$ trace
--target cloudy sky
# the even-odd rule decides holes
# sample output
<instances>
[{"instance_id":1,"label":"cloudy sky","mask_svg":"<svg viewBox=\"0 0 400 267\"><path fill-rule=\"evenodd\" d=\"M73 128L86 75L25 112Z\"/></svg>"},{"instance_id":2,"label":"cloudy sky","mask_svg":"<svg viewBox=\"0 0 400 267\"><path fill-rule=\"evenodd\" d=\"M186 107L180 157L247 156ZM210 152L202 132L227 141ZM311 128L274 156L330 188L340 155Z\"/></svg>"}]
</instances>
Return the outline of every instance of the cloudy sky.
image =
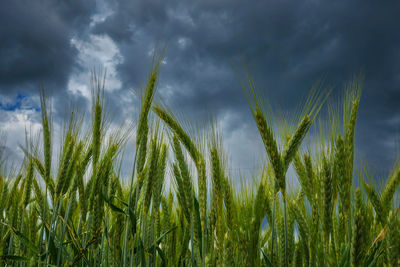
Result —
<instances>
[{"instance_id":1,"label":"cloudy sky","mask_svg":"<svg viewBox=\"0 0 400 267\"><path fill-rule=\"evenodd\" d=\"M303 1L247 1L231 0L173 1L157 0L136 1L132 0L100 1L3 0L0 12L0 130L7 135L6 148L16 159L23 154L16 146L24 141L25 129L40 131L38 85L43 84L52 100L55 129L64 121L65 113L71 105L82 108L90 105L90 71L94 68L107 69L106 97L108 107L120 119L132 120L137 114L137 100L134 92L144 83L149 72L154 48L168 43L161 71L157 94L174 110L191 120L200 121L213 113L221 123L227 149L231 153L232 168L252 169L262 152L262 146L237 78L237 70L241 71L244 61L258 88L273 105L290 112L316 81L324 77L324 85L333 87L332 99L339 95L344 84L356 73L363 72L365 77L356 135L359 158L368 162L373 170L384 175L393 164L397 149L400 121L400 32L399 1L346 0L332 1L307 0Z\"/></svg>"}]
</instances>

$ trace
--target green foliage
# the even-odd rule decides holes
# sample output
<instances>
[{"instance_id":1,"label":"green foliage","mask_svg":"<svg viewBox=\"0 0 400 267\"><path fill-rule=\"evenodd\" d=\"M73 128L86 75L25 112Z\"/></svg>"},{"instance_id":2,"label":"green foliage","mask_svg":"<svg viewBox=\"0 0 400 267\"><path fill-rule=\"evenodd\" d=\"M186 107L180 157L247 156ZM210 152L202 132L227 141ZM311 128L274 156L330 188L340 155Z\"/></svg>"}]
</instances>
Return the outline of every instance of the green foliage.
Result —
<instances>
[{"instance_id":1,"label":"green foliage","mask_svg":"<svg viewBox=\"0 0 400 267\"><path fill-rule=\"evenodd\" d=\"M136 135L136 151L131 179L127 184L119 172L120 151L124 149L127 134L121 133L110 133L106 121L103 99L104 82L93 76L93 97L91 128L84 133L81 121L73 113L65 128L58 160L53 156L51 109L42 92L41 99L43 135L41 142L28 136L25 158L20 170L9 173L0 173L0 262L4 266L256 266L400 266L400 236L399 203L400 165L396 163L385 185L379 190L367 172L357 172L354 166L354 142L358 108L360 100L360 84L356 79L349 84L342 114L335 115L343 120L343 129L338 129L336 123L320 132L322 142L303 151L305 140L312 141L307 135L322 105L323 97L311 96L296 125L287 125L288 119L282 118L284 140L280 140L272 122L255 95L252 82L250 85L255 104L250 106L266 152L265 167L248 182L238 185L230 174L221 138L214 124L202 144L195 141L200 139L188 133L168 109L153 104L160 67L160 61L154 65L142 95ZM287 181L287 173L292 162L299 185L291 188ZM356 189L353 181L356 172L361 186Z\"/></svg>"}]
</instances>

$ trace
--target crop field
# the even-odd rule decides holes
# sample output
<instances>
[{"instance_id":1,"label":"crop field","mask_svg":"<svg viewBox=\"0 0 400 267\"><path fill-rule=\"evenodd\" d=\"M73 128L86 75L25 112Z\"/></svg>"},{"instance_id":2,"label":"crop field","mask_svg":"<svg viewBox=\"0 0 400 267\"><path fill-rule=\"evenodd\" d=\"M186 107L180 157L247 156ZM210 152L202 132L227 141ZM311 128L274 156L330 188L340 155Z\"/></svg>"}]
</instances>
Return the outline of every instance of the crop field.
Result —
<instances>
[{"instance_id":1,"label":"crop field","mask_svg":"<svg viewBox=\"0 0 400 267\"><path fill-rule=\"evenodd\" d=\"M273 121L269 107L259 98L251 80L247 79L242 87L265 150L265 163L253 176L239 178L242 182L232 176L222 136L216 123L211 120L206 130L195 135L164 105L155 100L160 64L156 62L140 95L140 111L136 125L128 131L113 132L109 130L103 94L103 79L93 76L91 121L83 123L78 114L71 113L64 130L60 153L55 152L51 106L43 91L41 97L42 128L40 133L28 134L23 149L26 157L13 168L6 171L4 160L0 180L0 266L7 266L282 266L400 266L400 238L399 201L400 165L395 163L385 183L378 185L366 165L355 163L355 135L362 82L357 78L349 82L338 107L328 106L329 92L315 88L294 118L282 116L278 124ZM135 140L135 157L131 159L132 175L127 179L122 179L120 170L122 153L130 136ZM323 112L329 115L326 120L320 120L318 115ZM289 175L295 176L296 184L291 184L288 179Z\"/></svg>"}]
</instances>

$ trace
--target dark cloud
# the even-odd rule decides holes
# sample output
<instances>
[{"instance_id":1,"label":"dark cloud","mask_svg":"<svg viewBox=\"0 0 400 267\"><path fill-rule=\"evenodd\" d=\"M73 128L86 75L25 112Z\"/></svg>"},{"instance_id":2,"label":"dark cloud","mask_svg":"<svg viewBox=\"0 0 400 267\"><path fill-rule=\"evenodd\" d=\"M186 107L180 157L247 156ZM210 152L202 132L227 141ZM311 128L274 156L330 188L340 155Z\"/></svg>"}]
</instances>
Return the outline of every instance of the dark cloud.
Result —
<instances>
[{"instance_id":1,"label":"dark cloud","mask_svg":"<svg viewBox=\"0 0 400 267\"><path fill-rule=\"evenodd\" d=\"M85 29L84 25L88 24L94 5L94 1L54 1L46 0L34 1L18 0L2 1L2 7L0 11L0 34L1 38L0 47L0 89L2 93L35 90L41 82L50 90L63 90L75 62L76 49L71 46L70 39Z\"/></svg>"},{"instance_id":2,"label":"dark cloud","mask_svg":"<svg viewBox=\"0 0 400 267\"><path fill-rule=\"evenodd\" d=\"M400 37L398 33L400 21L396 13L400 6L399 1L387 1L383 3L372 1L277 1L254 1L250 2L234 1L118 1L113 14L95 28L94 33L108 34L117 43L125 60L118 68L126 88L138 86L143 79L149 60L147 55L154 44L169 41L166 56L167 63L162 70L160 91L167 90L163 85L169 85L173 93L168 102L186 114L204 115L211 109L218 113L236 110L242 118L250 118L233 66L241 70L241 62L245 62L257 85L275 103L285 109L292 109L298 102L300 97L321 77L325 77L325 84L334 86L333 97L337 97L345 83L356 73L363 71L366 79L360 108L357 141L362 155L373 163L374 167L380 171L389 166L393 161L394 149L383 140L394 137L396 128L384 122L391 117L400 116L400 78ZM231 128L240 127L242 120L237 120Z\"/></svg>"},{"instance_id":3,"label":"dark cloud","mask_svg":"<svg viewBox=\"0 0 400 267\"><path fill-rule=\"evenodd\" d=\"M292 110L315 82L324 76L326 85L333 86L332 98L338 97L344 84L356 73L363 71L365 77L356 138L361 156L371 162L373 168L382 173L393 163L395 149L390 140L395 140L400 120L400 50L399 19L400 2L396 1L302 1L167 1L157 0L143 1L120 0L111 2L97 2L97 12L111 13L90 27L91 18L96 15L93 2L82 1L50 2L8 1L7 8L0 10L0 32L2 39L0 43L0 90L16 92L20 88L29 88L44 80L60 90L64 89L71 74L79 72L82 66L77 63L78 49L70 44L70 38L89 39L89 35L108 36L115 42L123 59L117 66L117 73L123 85L120 90L108 94L111 108L121 115L125 107L119 103L123 97L132 97L128 90L139 88L144 82L150 68L152 52L156 44L160 47L167 43L165 62L162 67L158 93L177 111L195 119L202 119L211 112L221 116L230 116L226 126L229 131L230 143L234 143L233 136L237 134L244 138L244 131L254 125L250 123L250 114L235 72L243 73L242 62L246 65L257 86L274 106L279 106L285 111ZM65 90L57 101L61 102L68 98L84 103L84 96L68 94Z\"/></svg>"}]
</instances>

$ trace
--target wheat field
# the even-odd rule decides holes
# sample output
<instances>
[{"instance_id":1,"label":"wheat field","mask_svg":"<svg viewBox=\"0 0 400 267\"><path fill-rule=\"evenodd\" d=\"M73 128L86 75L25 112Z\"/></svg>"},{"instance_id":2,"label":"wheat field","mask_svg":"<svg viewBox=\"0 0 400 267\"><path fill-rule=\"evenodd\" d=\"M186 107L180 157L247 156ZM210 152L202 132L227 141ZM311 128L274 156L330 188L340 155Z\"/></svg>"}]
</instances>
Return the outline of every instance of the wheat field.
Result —
<instances>
[{"instance_id":1,"label":"wheat field","mask_svg":"<svg viewBox=\"0 0 400 267\"><path fill-rule=\"evenodd\" d=\"M42 129L39 135L28 136L24 148L25 157L18 168L0 173L0 254L1 266L264 266L400 266L400 239L399 200L400 166L396 162L385 184L377 186L367 168L355 163L355 132L362 83L356 78L349 82L339 108L329 108L326 103L330 93L314 90L295 118L282 118L280 129L275 129L267 107L257 96L253 83L249 78L244 87L245 95L265 149L265 161L263 167L252 177L241 178L251 182L239 184L231 175L221 133L213 123L202 136L193 136L167 107L154 100L161 65L156 62L140 95L140 112L137 125L129 131L110 132L103 103L104 80L94 77L92 82L93 92L90 127L86 129L77 115L72 113L66 124L59 156L55 153L51 110L48 100L42 92L41 99ZM120 169L121 156L130 135L135 135L135 156L131 163L132 174L128 180L122 179ZM317 115L323 110L330 110L328 123L319 122ZM288 182L289 169L293 169L298 183L294 185ZM314 146L306 145L305 138L319 140ZM318 136L310 137L310 129L314 129Z\"/></svg>"}]
</instances>

